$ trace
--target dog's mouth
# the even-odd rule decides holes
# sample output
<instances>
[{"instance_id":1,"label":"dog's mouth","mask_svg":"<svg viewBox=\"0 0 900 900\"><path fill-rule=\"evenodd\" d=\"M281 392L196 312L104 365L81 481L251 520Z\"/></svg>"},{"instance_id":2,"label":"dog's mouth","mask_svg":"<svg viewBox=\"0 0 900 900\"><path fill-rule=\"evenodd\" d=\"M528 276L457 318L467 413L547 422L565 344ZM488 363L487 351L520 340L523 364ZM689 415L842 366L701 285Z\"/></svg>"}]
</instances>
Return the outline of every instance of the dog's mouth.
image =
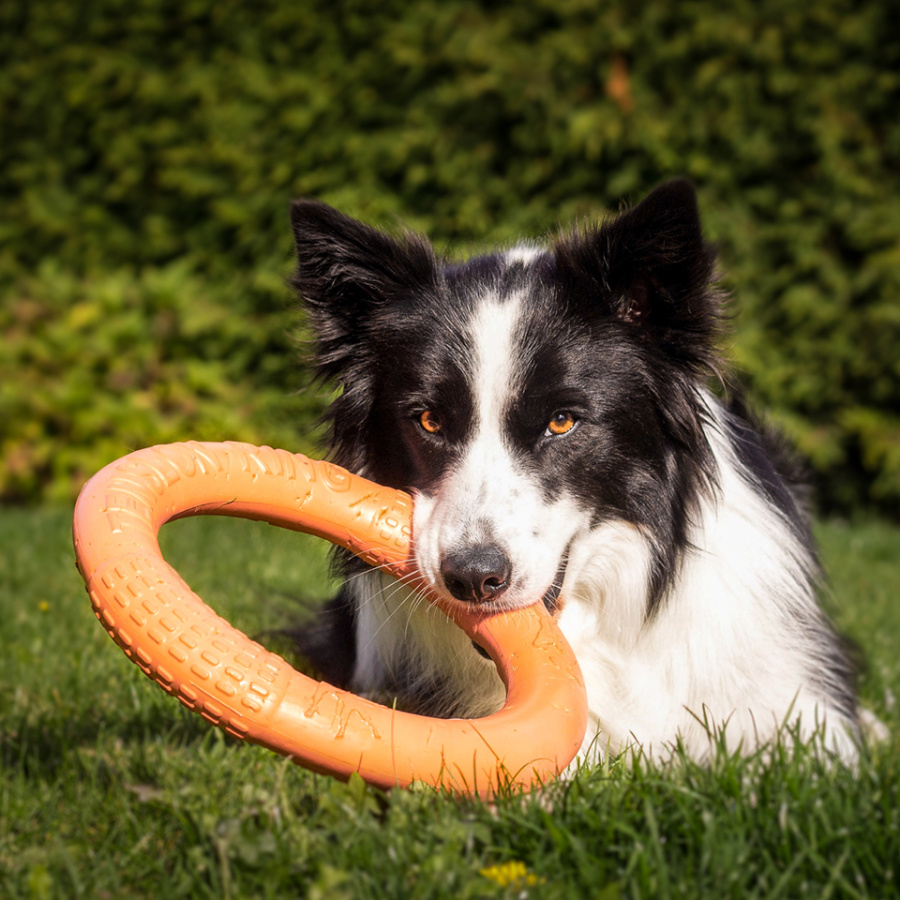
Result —
<instances>
[{"instance_id":1,"label":"dog's mouth","mask_svg":"<svg viewBox=\"0 0 900 900\"><path fill-rule=\"evenodd\" d=\"M548 589L543 596L542 601L545 607L552 616L557 615L561 609L559 601L562 588L567 568L569 554L567 548L563 556L557 573L553 581ZM473 640L472 645L480 655L487 659L491 659L486 650L479 645Z\"/></svg>"},{"instance_id":2,"label":"dog's mouth","mask_svg":"<svg viewBox=\"0 0 900 900\"><path fill-rule=\"evenodd\" d=\"M556 615L560 610L560 605L559 600L567 568L569 553L568 546L562 557L556 576L541 600L551 615Z\"/></svg>"}]
</instances>

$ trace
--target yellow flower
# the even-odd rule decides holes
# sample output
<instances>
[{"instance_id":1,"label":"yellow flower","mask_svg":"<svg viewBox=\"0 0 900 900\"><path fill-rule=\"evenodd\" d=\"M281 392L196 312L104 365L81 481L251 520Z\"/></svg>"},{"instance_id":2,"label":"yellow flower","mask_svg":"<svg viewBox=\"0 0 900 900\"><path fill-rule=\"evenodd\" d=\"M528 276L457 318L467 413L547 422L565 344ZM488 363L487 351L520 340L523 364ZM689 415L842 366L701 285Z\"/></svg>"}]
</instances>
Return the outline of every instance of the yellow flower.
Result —
<instances>
[{"instance_id":1,"label":"yellow flower","mask_svg":"<svg viewBox=\"0 0 900 900\"><path fill-rule=\"evenodd\" d=\"M516 887L528 887L545 883L545 880L528 871L524 863L520 861L510 861L485 868L480 870L481 875L493 881L501 887L511 886Z\"/></svg>"}]
</instances>

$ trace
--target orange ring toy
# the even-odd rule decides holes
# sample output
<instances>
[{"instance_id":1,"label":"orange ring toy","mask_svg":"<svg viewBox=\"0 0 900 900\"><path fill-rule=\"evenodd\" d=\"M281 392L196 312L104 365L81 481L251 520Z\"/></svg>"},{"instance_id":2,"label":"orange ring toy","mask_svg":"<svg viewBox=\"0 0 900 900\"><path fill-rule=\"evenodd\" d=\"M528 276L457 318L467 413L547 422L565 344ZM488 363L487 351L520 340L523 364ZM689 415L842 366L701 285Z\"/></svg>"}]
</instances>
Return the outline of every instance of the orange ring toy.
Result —
<instances>
[{"instance_id":1,"label":"orange ring toy","mask_svg":"<svg viewBox=\"0 0 900 900\"><path fill-rule=\"evenodd\" d=\"M160 526L171 519L203 513L245 517L325 537L403 579L418 578L411 560L411 496L362 479L334 465L284 451L238 443L189 443L154 446L128 455L104 468L87 483L76 504L73 527L77 561L98 619L130 659L184 705L236 737L261 744L313 770L345 778L357 771L367 782L385 788L421 781L465 793L489 795L511 784L529 787L555 777L574 757L586 732L587 710L583 680L575 656L543 605L491 615L454 607L444 609L494 660L507 687L507 702L498 713L479 719L437 719L396 711L305 676L222 619L199 598L161 556L157 536Z\"/></svg>"}]
</instances>

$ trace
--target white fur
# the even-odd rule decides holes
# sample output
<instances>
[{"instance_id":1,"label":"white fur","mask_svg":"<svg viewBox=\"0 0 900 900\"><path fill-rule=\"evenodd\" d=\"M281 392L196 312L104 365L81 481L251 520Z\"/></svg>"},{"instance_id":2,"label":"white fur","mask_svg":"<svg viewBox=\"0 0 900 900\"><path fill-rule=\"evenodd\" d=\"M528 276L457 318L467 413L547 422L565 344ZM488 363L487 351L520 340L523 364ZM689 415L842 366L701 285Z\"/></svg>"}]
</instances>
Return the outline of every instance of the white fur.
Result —
<instances>
[{"instance_id":1,"label":"white fur","mask_svg":"<svg viewBox=\"0 0 900 900\"><path fill-rule=\"evenodd\" d=\"M507 263L518 263L527 265L543 253L543 248L535 244L523 243L518 244L507 251L504 255Z\"/></svg>"},{"instance_id":2,"label":"white fur","mask_svg":"<svg viewBox=\"0 0 900 900\"><path fill-rule=\"evenodd\" d=\"M531 475L519 470L503 438L501 410L517 376L514 332L519 300L487 298L471 323L477 405L475 432L458 464L446 473L434 495L416 497L414 520L417 562L428 580L441 591L440 559L463 542L496 541L506 549L513 565L510 586L497 605L515 609L543 595L553 581L566 548L570 548L559 621L578 658L586 680L591 720L581 756L589 760L636 745L652 756L666 755L679 738L691 755L703 759L711 749L711 731L723 729L728 747L750 750L773 739L781 726L797 723L804 738L822 727L828 747L851 759L856 754L852 725L827 703L815 680L821 674L815 646L797 622L815 622L820 615L807 572L811 562L786 520L751 487L724 434L718 403L709 395L707 435L718 469L718 490L705 500L689 537L691 546L671 590L648 620L649 538L627 522L610 522L592 528L573 496L547 501ZM440 679L463 704L455 713L479 717L500 707L505 692L493 664L478 655L465 635L427 602L381 573L367 573L353 581L358 606L356 690L377 694L400 659L420 673L423 685Z\"/></svg>"},{"instance_id":3,"label":"white fur","mask_svg":"<svg viewBox=\"0 0 900 900\"><path fill-rule=\"evenodd\" d=\"M589 731L581 754L591 756L637 744L650 756L667 752L679 736L690 754L701 759L710 752L712 734L723 729L728 748L748 751L772 740L783 725L797 724L802 739L823 728L826 746L851 759L856 751L850 724L827 706L813 679L820 665L815 644L804 645L796 620L819 618L818 607L803 569L805 552L781 517L749 487L719 429L713 424L708 434L719 469L720 489L716 498L705 502L690 539L692 546L672 593L649 622L642 617L646 602L644 574L649 556L645 539L634 527L603 524L578 543L563 590L568 600L560 616L560 626L575 650L585 675L594 728ZM715 418L715 400L708 403Z\"/></svg>"}]
</instances>

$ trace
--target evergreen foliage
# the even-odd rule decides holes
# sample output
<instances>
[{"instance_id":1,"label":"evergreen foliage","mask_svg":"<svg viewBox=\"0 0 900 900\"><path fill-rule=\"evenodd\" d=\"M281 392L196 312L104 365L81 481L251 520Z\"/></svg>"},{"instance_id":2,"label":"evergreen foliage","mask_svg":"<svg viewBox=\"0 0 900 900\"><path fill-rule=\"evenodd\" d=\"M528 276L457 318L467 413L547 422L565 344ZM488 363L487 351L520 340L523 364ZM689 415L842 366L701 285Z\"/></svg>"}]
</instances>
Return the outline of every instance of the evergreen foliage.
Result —
<instances>
[{"instance_id":1,"label":"evergreen foliage","mask_svg":"<svg viewBox=\"0 0 900 900\"><path fill-rule=\"evenodd\" d=\"M242 438L304 449L323 398L302 388L308 376L288 335L298 330L283 279L291 264L287 204L295 196L315 196L376 224L423 229L451 254L530 236L618 208L669 176L687 174L697 184L708 233L718 244L739 315L732 353L760 407L768 409L809 461L829 510L878 505L895 513L900 493L900 31L898 12L880 0L737 0L733 3L587 0L382 0L294 0L11 1L0 6L0 498L69 497L85 476L117 455L153 441L189 438Z\"/></svg>"}]
</instances>

